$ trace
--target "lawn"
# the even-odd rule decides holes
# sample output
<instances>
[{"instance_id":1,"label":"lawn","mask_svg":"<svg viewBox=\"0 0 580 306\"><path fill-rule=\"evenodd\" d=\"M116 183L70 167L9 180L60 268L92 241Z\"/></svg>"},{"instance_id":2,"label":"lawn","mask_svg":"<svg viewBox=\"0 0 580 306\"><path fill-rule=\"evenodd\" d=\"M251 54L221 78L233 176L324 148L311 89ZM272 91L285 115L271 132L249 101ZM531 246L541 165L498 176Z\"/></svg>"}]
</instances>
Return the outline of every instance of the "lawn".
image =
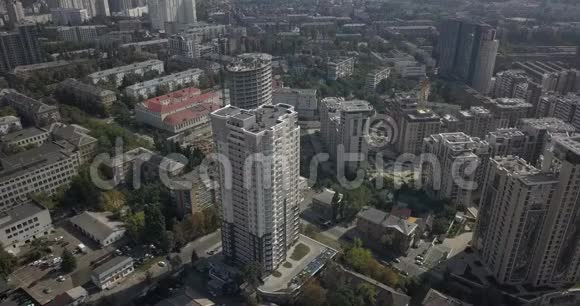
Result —
<instances>
[{"instance_id":1,"label":"lawn","mask_svg":"<svg viewBox=\"0 0 580 306\"><path fill-rule=\"evenodd\" d=\"M300 244L297 244L290 258L293 260L298 261L305 257L310 251L310 248L304 244L302 243L298 243Z\"/></svg>"}]
</instances>

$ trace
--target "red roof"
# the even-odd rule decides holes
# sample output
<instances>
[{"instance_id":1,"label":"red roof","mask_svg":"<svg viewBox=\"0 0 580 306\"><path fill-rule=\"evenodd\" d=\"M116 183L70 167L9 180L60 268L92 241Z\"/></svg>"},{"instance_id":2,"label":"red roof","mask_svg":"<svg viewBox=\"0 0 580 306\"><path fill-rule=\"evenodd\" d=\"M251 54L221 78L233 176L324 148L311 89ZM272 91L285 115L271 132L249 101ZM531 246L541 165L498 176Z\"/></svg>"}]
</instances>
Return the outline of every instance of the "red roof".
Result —
<instances>
[{"instance_id":1,"label":"red roof","mask_svg":"<svg viewBox=\"0 0 580 306\"><path fill-rule=\"evenodd\" d=\"M218 94L212 91L201 94L200 90L194 87L190 87L161 96L152 98L144 101L143 104L150 112L166 113L189 107L194 104L203 103L207 102L207 101L216 97Z\"/></svg>"},{"instance_id":2,"label":"red roof","mask_svg":"<svg viewBox=\"0 0 580 306\"><path fill-rule=\"evenodd\" d=\"M163 121L167 124L171 125L175 125L201 117L206 116L211 112L218 109L219 106L209 103L199 104L192 107L175 113L167 116Z\"/></svg>"}]
</instances>

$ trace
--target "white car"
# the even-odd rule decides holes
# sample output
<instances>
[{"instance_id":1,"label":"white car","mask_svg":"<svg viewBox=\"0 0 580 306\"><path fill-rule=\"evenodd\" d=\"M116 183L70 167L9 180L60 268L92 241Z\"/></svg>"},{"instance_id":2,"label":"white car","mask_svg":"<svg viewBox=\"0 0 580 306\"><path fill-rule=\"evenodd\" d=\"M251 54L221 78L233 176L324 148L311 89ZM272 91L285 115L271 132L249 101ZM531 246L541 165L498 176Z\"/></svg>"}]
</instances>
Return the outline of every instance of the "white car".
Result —
<instances>
[{"instance_id":1,"label":"white car","mask_svg":"<svg viewBox=\"0 0 580 306\"><path fill-rule=\"evenodd\" d=\"M61 277L60 275L57 279L57 281L62 282L64 282L66 278L65 277L61 275Z\"/></svg>"},{"instance_id":2,"label":"white car","mask_svg":"<svg viewBox=\"0 0 580 306\"><path fill-rule=\"evenodd\" d=\"M165 267L167 264L163 261L159 261L157 264L161 267Z\"/></svg>"}]
</instances>

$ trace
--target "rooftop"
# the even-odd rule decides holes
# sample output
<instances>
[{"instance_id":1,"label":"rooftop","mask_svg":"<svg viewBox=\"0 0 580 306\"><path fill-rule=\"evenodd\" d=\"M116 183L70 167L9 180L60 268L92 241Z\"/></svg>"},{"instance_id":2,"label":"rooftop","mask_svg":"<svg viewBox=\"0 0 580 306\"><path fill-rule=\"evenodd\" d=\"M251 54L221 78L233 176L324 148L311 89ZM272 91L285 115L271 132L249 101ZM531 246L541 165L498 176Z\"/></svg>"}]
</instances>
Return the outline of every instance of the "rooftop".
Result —
<instances>
[{"instance_id":1,"label":"rooftop","mask_svg":"<svg viewBox=\"0 0 580 306\"><path fill-rule=\"evenodd\" d=\"M14 207L7 211L0 213L0 228L4 228L9 227L13 224L17 223L22 220L29 218L36 215L41 212L47 209L36 203L32 202L27 202L27 203L20 205Z\"/></svg>"},{"instance_id":2,"label":"rooftop","mask_svg":"<svg viewBox=\"0 0 580 306\"><path fill-rule=\"evenodd\" d=\"M4 180L21 175L23 174L60 161L66 159L70 158L72 153L58 145L57 144L49 143L36 148L2 158L0 158L0 162L2 169L0 172L0 180Z\"/></svg>"},{"instance_id":3,"label":"rooftop","mask_svg":"<svg viewBox=\"0 0 580 306\"><path fill-rule=\"evenodd\" d=\"M433 289L429 289L428 293L423 300L421 305L424 306L467 306L471 305L460 300L446 295L438 291Z\"/></svg>"},{"instance_id":4,"label":"rooftop","mask_svg":"<svg viewBox=\"0 0 580 306\"><path fill-rule=\"evenodd\" d=\"M29 127L31 128L28 128L13 132L5 135L0 138L1 141L5 143L10 143L15 142L32 137L37 136L48 133L48 131L34 127Z\"/></svg>"},{"instance_id":5,"label":"rooftop","mask_svg":"<svg viewBox=\"0 0 580 306\"><path fill-rule=\"evenodd\" d=\"M316 200L325 204L326 204L330 205L336 193L335 191L327 188L325 188L320 192L315 194L312 198L314 200Z\"/></svg>"},{"instance_id":6,"label":"rooftop","mask_svg":"<svg viewBox=\"0 0 580 306\"><path fill-rule=\"evenodd\" d=\"M493 138L504 138L521 137L525 137L525 134L520 130L516 128L505 128L501 129L498 129L492 132L489 132L490 137Z\"/></svg>"},{"instance_id":7,"label":"rooftop","mask_svg":"<svg viewBox=\"0 0 580 306\"><path fill-rule=\"evenodd\" d=\"M70 65L79 63L86 62L86 60L75 60L71 61L61 60L56 60L58 61L47 62L35 64L18 66L14 68L13 72L16 74L21 73L33 71L41 69L45 69L56 68Z\"/></svg>"},{"instance_id":8,"label":"rooftop","mask_svg":"<svg viewBox=\"0 0 580 306\"><path fill-rule=\"evenodd\" d=\"M198 88L192 87L187 88L172 92L168 94L148 99L142 102L141 105L148 109L149 111L159 113L170 113L188 106L202 102L205 102L209 99L218 95L213 91L202 94Z\"/></svg>"},{"instance_id":9,"label":"rooftop","mask_svg":"<svg viewBox=\"0 0 580 306\"><path fill-rule=\"evenodd\" d=\"M20 93L15 90L11 89L6 89L2 91L5 92L4 99L8 99L14 103L21 105L25 105L26 108L31 109L35 112L41 112L50 110L57 109L57 107L53 105L48 105L38 100L32 98Z\"/></svg>"},{"instance_id":10,"label":"rooftop","mask_svg":"<svg viewBox=\"0 0 580 306\"><path fill-rule=\"evenodd\" d=\"M368 102L364 100L352 100L348 101L343 101L341 104L341 111L344 112L369 112L374 110L371 104Z\"/></svg>"},{"instance_id":11,"label":"rooftop","mask_svg":"<svg viewBox=\"0 0 580 306\"><path fill-rule=\"evenodd\" d=\"M256 134L269 130L280 123L286 118L297 115L292 106L287 104L277 104L275 105L263 105L256 109L250 110L243 110L234 106L227 106L211 113L214 116L228 118L230 122L235 123L234 125L239 126L243 129L251 133Z\"/></svg>"},{"instance_id":12,"label":"rooftop","mask_svg":"<svg viewBox=\"0 0 580 306\"><path fill-rule=\"evenodd\" d=\"M496 98L498 99L493 99L489 101L489 104L492 104L499 108L505 109L526 108L532 108L533 106L532 104L528 103L523 99L519 98Z\"/></svg>"},{"instance_id":13,"label":"rooftop","mask_svg":"<svg viewBox=\"0 0 580 306\"><path fill-rule=\"evenodd\" d=\"M102 97L105 96L115 95L115 93L114 92L109 90L103 89L99 87L84 83L74 79L66 79L59 84L59 86L71 87L83 92Z\"/></svg>"},{"instance_id":14,"label":"rooftop","mask_svg":"<svg viewBox=\"0 0 580 306\"><path fill-rule=\"evenodd\" d=\"M92 273L95 275L106 275L110 274L114 272L121 267L125 265L133 262L133 259L131 257L123 256L117 256L108 261L94 269Z\"/></svg>"},{"instance_id":15,"label":"rooftop","mask_svg":"<svg viewBox=\"0 0 580 306\"><path fill-rule=\"evenodd\" d=\"M174 81L184 78L188 78L194 75L201 75L204 73L203 70L196 68L191 69L176 73L143 82L134 84L125 88L127 89L138 90L142 88L148 88L160 85Z\"/></svg>"},{"instance_id":16,"label":"rooftop","mask_svg":"<svg viewBox=\"0 0 580 306\"><path fill-rule=\"evenodd\" d=\"M90 78L99 78L107 76L112 74L125 73L130 72L137 69L141 69L149 67L156 65L163 65L163 62L159 60L155 60L151 59L153 60L149 60L142 62L136 63L124 66L117 67L101 71L96 72L87 76Z\"/></svg>"},{"instance_id":17,"label":"rooftop","mask_svg":"<svg viewBox=\"0 0 580 306\"><path fill-rule=\"evenodd\" d=\"M109 237L113 233L117 231L121 230L124 224L121 222L113 221L108 218L113 214L108 213L92 212L86 211L81 214L73 217L70 220L71 223L75 224L80 227L85 231L89 233L98 240L101 241Z\"/></svg>"},{"instance_id":18,"label":"rooftop","mask_svg":"<svg viewBox=\"0 0 580 306\"><path fill-rule=\"evenodd\" d=\"M383 211L370 207L365 207L358 213L357 218L361 218L373 223L378 224L384 227L396 229L396 230L405 235L410 235L417 228L417 224L413 223L401 218Z\"/></svg>"},{"instance_id":19,"label":"rooftop","mask_svg":"<svg viewBox=\"0 0 580 306\"><path fill-rule=\"evenodd\" d=\"M262 68L271 65L272 57L271 55L263 53L245 53L247 54L242 54L235 57L233 62L225 66L226 70L233 72L243 72L250 71Z\"/></svg>"},{"instance_id":20,"label":"rooftop","mask_svg":"<svg viewBox=\"0 0 580 306\"><path fill-rule=\"evenodd\" d=\"M408 119L412 121L440 121L440 117L436 113L429 109L418 109L411 112L405 114L407 118Z\"/></svg>"},{"instance_id":21,"label":"rooftop","mask_svg":"<svg viewBox=\"0 0 580 306\"><path fill-rule=\"evenodd\" d=\"M568 132L572 133L575 132L575 128L572 124L567 123L560 119L551 117L545 117L543 118L525 118L520 120L520 125L523 127L531 127L538 130L546 130L552 132Z\"/></svg>"},{"instance_id":22,"label":"rooftop","mask_svg":"<svg viewBox=\"0 0 580 306\"><path fill-rule=\"evenodd\" d=\"M549 183L558 183L558 178L554 174L541 172L541 171L528 163L523 159L518 157L510 156L502 157L498 156L491 159L492 164L505 171L511 176L517 177L520 180L526 184Z\"/></svg>"}]
</instances>

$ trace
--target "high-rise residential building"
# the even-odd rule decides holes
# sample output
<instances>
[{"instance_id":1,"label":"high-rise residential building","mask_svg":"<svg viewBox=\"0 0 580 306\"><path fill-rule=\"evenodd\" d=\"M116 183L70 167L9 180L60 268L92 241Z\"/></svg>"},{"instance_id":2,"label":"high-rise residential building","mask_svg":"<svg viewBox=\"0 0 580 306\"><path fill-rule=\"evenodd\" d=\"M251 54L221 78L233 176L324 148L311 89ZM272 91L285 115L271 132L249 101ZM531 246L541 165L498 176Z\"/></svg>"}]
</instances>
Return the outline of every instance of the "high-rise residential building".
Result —
<instances>
[{"instance_id":1,"label":"high-rise residential building","mask_svg":"<svg viewBox=\"0 0 580 306\"><path fill-rule=\"evenodd\" d=\"M494 129L494 121L492 113L487 109L483 107L478 107L474 106L467 110L459 111L457 119L461 122L462 130L468 135L481 138L485 137L486 134Z\"/></svg>"},{"instance_id":2,"label":"high-rise residential building","mask_svg":"<svg viewBox=\"0 0 580 306\"><path fill-rule=\"evenodd\" d=\"M191 23L197 22L196 9L196 5L195 0L149 0L147 3L153 29L158 30L165 29L165 23L168 22Z\"/></svg>"},{"instance_id":3,"label":"high-rise residential building","mask_svg":"<svg viewBox=\"0 0 580 306\"><path fill-rule=\"evenodd\" d=\"M331 159L337 162L337 169L338 173L344 173L344 169L353 172L362 166L366 161L368 150L365 129L368 121L374 114L374 109L367 101L359 100L346 101L341 98L337 98L329 97L322 100L320 105L321 121L321 133ZM347 162L346 154L357 154L353 161Z\"/></svg>"},{"instance_id":4,"label":"high-rise residential building","mask_svg":"<svg viewBox=\"0 0 580 306\"><path fill-rule=\"evenodd\" d=\"M13 69L17 66L34 64L43 62L43 58L38 40L38 29L36 25L32 24L18 24L16 27L16 31L0 33L0 72L7 72Z\"/></svg>"},{"instance_id":5,"label":"high-rise residential building","mask_svg":"<svg viewBox=\"0 0 580 306\"><path fill-rule=\"evenodd\" d=\"M519 128L507 128L503 129L498 129L487 134L486 141L489 145L489 151L490 157L503 156L515 156L522 157L526 154L528 143L528 138Z\"/></svg>"},{"instance_id":6,"label":"high-rise residential building","mask_svg":"<svg viewBox=\"0 0 580 306\"><path fill-rule=\"evenodd\" d=\"M528 78L525 72L526 71L513 69L500 72L496 74L496 78L492 94L494 98L500 98L502 97L511 98L515 97L516 86L522 83L528 83Z\"/></svg>"},{"instance_id":7,"label":"high-rise residential building","mask_svg":"<svg viewBox=\"0 0 580 306\"><path fill-rule=\"evenodd\" d=\"M440 36L436 52L439 58L439 71L440 75L449 78L457 79L466 83L481 93L485 94L489 92L499 43L496 37L496 30L488 25L453 19L444 21L441 27Z\"/></svg>"},{"instance_id":8,"label":"high-rise residential building","mask_svg":"<svg viewBox=\"0 0 580 306\"><path fill-rule=\"evenodd\" d=\"M580 96L572 94L565 95L549 94L541 96L536 112L536 116L541 117L554 117L571 124L578 130L580 130Z\"/></svg>"},{"instance_id":9,"label":"high-rise residential building","mask_svg":"<svg viewBox=\"0 0 580 306\"><path fill-rule=\"evenodd\" d=\"M398 126L398 134L396 148L399 153L410 153L418 155L422 153L423 141L428 136L439 133L441 129L441 117L429 109L416 109L416 110L404 113L402 117L400 118Z\"/></svg>"},{"instance_id":10,"label":"high-rise residential building","mask_svg":"<svg viewBox=\"0 0 580 306\"><path fill-rule=\"evenodd\" d=\"M274 104L279 104L279 103L292 105L298 113L299 120L310 121L314 121L319 119L319 103L316 89L295 89L286 87L284 88L278 88L273 91L272 102Z\"/></svg>"},{"instance_id":11,"label":"high-rise residential building","mask_svg":"<svg viewBox=\"0 0 580 306\"><path fill-rule=\"evenodd\" d=\"M271 104L272 98L272 58L270 54L256 53L248 53L237 56L234 61L225 67L227 80L230 91L230 101L231 105L244 109L253 109L265 104Z\"/></svg>"},{"instance_id":12,"label":"high-rise residential building","mask_svg":"<svg viewBox=\"0 0 580 306\"><path fill-rule=\"evenodd\" d=\"M233 106L227 106L211 113L212 130L217 153L222 154L230 162L218 164L218 177L219 187L217 196L222 218L222 241L224 256L241 265L256 262L267 272L273 271L286 260L288 250L297 241L299 234L299 211L300 193L299 189L300 147L300 132L297 122L297 114L291 106L282 104L276 105L264 105L252 110L246 110Z\"/></svg>"},{"instance_id":13,"label":"high-rise residential building","mask_svg":"<svg viewBox=\"0 0 580 306\"><path fill-rule=\"evenodd\" d=\"M494 125L495 126L491 129L515 127L518 121L523 118L528 118L529 114L533 113L533 105L520 98L499 98L495 99L491 99L483 103L485 108L489 109L493 115Z\"/></svg>"},{"instance_id":14,"label":"high-rise residential building","mask_svg":"<svg viewBox=\"0 0 580 306\"><path fill-rule=\"evenodd\" d=\"M56 9L52 9L51 12L53 22L59 25L79 25L88 20L89 16L86 9L68 8L60 8Z\"/></svg>"},{"instance_id":15,"label":"high-rise residential building","mask_svg":"<svg viewBox=\"0 0 580 306\"><path fill-rule=\"evenodd\" d=\"M473 244L480 254L482 261L493 274L499 283L516 285L523 284L560 287L577 283L580 279L580 237L578 224L580 224L580 202L577 201L580 191L578 187L580 176L580 136L555 138L552 145L545 152L541 170L534 167L517 157L498 157L492 160L487 175L485 187L479 209L479 215L474 235Z\"/></svg>"},{"instance_id":16,"label":"high-rise residential building","mask_svg":"<svg viewBox=\"0 0 580 306\"><path fill-rule=\"evenodd\" d=\"M518 155L535 166L547 147L547 145L556 137L567 137L575 135L576 130L574 126L565 122L560 119L551 117L537 118L525 118L520 120L517 125L520 130L528 137L526 149L523 155Z\"/></svg>"},{"instance_id":17,"label":"high-rise residential building","mask_svg":"<svg viewBox=\"0 0 580 306\"><path fill-rule=\"evenodd\" d=\"M175 55L180 56L188 58L198 58L201 56L200 49L201 39L197 34L193 33L182 33L173 35L169 39L169 55Z\"/></svg>"},{"instance_id":18,"label":"high-rise residential building","mask_svg":"<svg viewBox=\"0 0 580 306\"><path fill-rule=\"evenodd\" d=\"M13 28L19 23L23 21L25 16L23 7L21 1L17 0L8 0L4 3L6 3L6 9L8 14L9 22L10 27Z\"/></svg>"},{"instance_id":19,"label":"high-rise residential building","mask_svg":"<svg viewBox=\"0 0 580 306\"><path fill-rule=\"evenodd\" d=\"M424 139L423 144L423 153L428 153L432 154L436 157L435 166L426 159L422 170L423 183L427 190L434 198L441 199L449 199L453 204L469 207L475 206L472 200L473 194L483 181L484 171L476 171L483 168L483 164L489 157L488 144L478 138L470 136L462 132L446 133L432 135Z\"/></svg>"}]
</instances>

